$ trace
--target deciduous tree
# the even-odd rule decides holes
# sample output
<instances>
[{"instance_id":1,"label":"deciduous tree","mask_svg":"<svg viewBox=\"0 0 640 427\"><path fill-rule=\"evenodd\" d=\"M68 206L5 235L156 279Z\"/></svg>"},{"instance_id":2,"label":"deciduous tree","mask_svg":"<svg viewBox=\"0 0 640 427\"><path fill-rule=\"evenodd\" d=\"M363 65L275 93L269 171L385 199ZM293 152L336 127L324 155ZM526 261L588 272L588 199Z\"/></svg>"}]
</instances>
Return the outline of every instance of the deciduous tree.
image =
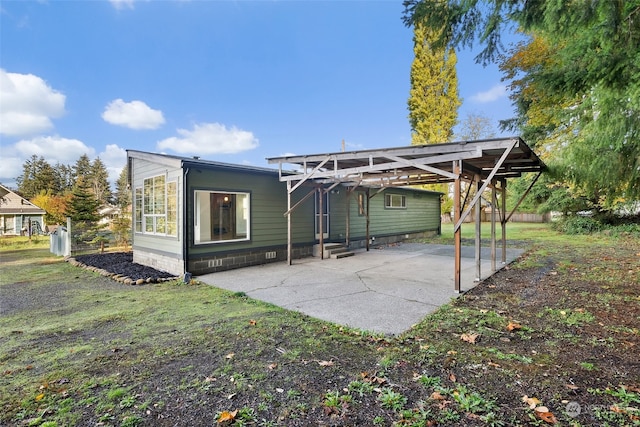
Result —
<instances>
[{"instance_id":1,"label":"deciduous tree","mask_svg":"<svg viewBox=\"0 0 640 427\"><path fill-rule=\"evenodd\" d=\"M457 81L456 66L457 59L454 50L447 46L439 47L434 46L433 41L443 29L434 29L424 25L418 20L414 24L414 59L412 64L410 78L411 82L410 95L408 100L409 118L412 131L412 144L416 145L447 142L451 140L453 133L453 129L457 121L457 110L460 104Z\"/></svg>"},{"instance_id":2,"label":"deciduous tree","mask_svg":"<svg viewBox=\"0 0 640 427\"><path fill-rule=\"evenodd\" d=\"M520 46L511 57L512 74L506 76L514 79L514 102L518 108L518 117L509 124L521 129L524 136L541 149L548 152L547 160L562 173L557 174L571 192L595 202L598 210L614 209L618 202L640 198L640 48L640 0L625 0L570 2L547 0L532 2L504 0L469 0L429 1L405 0L405 19L408 25L420 20L433 29L446 28L433 44L443 46L467 46L479 41L484 48L477 58L480 63L495 62L504 51L501 41L502 32L508 27L517 28L533 38L533 42Z\"/></svg>"}]
</instances>

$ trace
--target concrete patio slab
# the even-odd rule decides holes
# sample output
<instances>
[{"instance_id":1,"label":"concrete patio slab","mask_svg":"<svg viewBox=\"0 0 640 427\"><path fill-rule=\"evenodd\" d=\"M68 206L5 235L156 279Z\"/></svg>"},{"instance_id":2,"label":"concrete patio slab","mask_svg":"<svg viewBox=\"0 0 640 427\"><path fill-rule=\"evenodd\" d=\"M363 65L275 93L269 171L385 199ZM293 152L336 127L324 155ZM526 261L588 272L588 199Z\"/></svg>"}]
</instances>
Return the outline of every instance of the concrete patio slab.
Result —
<instances>
[{"instance_id":1,"label":"concrete patio slab","mask_svg":"<svg viewBox=\"0 0 640 427\"><path fill-rule=\"evenodd\" d=\"M356 256L340 259L329 259L309 258L297 260L291 265L282 262L203 275L197 278L202 282L235 292L243 292L252 298L264 301L327 321L368 331L393 335L402 333L439 307L460 295L454 291L454 246L405 243L376 249L356 251ZM463 246L461 262L461 287L463 292L475 287L475 248ZM489 248L482 248L481 280L492 275ZM511 262L524 252L520 249L507 249L507 263ZM501 251L497 250L497 267L501 268Z\"/></svg>"}]
</instances>

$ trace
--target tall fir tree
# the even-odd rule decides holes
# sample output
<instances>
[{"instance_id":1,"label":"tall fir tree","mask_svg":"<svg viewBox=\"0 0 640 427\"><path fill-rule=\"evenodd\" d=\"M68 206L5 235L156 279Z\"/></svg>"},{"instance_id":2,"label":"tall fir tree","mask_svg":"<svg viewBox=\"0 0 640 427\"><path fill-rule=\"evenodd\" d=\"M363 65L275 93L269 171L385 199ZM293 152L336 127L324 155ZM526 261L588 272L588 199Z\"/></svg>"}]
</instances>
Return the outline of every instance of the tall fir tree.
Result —
<instances>
[{"instance_id":1,"label":"tall fir tree","mask_svg":"<svg viewBox=\"0 0 640 427\"><path fill-rule=\"evenodd\" d=\"M100 203L92 192L91 187L84 177L80 176L77 180L72 193L68 206L67 214L71 219L73 221L95 223L101 218L98 211Z\"/></svg>"},{"instance_id":2,"label":"tall fir tree","mask_svg":"<svg viewBox=\"0 0 640 427\"><path fill-rule=\"evenodd\" d=\"M126 165L122 169L116 184L116 192L114 197L116 205L123 210L128 207L131 203L131 192L128 185L128 169Z\"/></svg>"},{"instance_id":3,"label":"tall fir tree","mask_svg":"<svg viewBox=\"0 0 640 427\"><path fill-rule=\"evenodd\" d=\"M408 101L409 119L412 131L412 145L449 142L453 135L453 129L457 122L457 111L461 102L458 96L458 88L456 68L457 58L454 50L446 46L442 47L436 47L433 41L439 37L438 33L417 20L414 25L414 58L411 69L410 79L411 83L410 94Z\"/></svg>"},{"instance_id":4,"label":"tall fir tree","mask_svg":"<svg viewBox=\"0 0 640 427\"><path fill-rule=\"evenodd\" d=\"M27 159L23 165L23 173L17 178L18 192L27 199L31 199L44 191L57 195L60 191L60 184L55 169L41 156L34 155Z\"/></svg>"},{"instance_id":5,"label":"tall fir tree","mask_svg":"<svg viewBox=\"0 0 640 427\"><path fill-rule=\"evenodd\" d=\"M92 190L97 199L103 204L107 204L111 203L113 196L108 179L108 172L105 165L98 156L93 162L91 166L90 179Z\"/></svg>"}]
</instances>

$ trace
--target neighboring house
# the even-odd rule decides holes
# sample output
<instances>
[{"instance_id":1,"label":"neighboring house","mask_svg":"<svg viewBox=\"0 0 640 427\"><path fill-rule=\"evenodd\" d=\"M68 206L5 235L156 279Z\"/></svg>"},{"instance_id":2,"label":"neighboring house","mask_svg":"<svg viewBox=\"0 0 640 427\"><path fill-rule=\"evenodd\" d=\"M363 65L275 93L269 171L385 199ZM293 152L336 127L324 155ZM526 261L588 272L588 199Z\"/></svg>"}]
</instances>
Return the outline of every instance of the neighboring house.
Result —
<instances>
[{"instance_id":1,"label":"neighboring house","mask_svg":"<svg viewBox=\"0 0 640 427\"><path fill-rule=\"evenodd\" d=\"M0 184L0 235L28 235L30 231L33 234L41 234L45 228L44 217L47 212Z\"/></svg>"},{"instance_id":2,"label":"neighboring house","mask_svg":"<svg viewBox=\"0 0 640 427\"><path fill-rule=\"evenodd\" d=\"M186 273L198 274L287 260L287 198L286 183L280 182L278 170L128 150L129 177L133 199L133 249L135 262L179 275ZM311 256L320 236L318 231L321 217L324 242L348 242L350 247L363 247L366 242L366 187L349 188L340 185L325 193L321 204L318 192L307 198L300 195L293 196L292 202L298 204L292 219L293 258ZM440 193L408 188L390 188L381 190L372 189L369 206L369 235L375 243L395 242L406 238L438 233L440 229ZM311 183L310 191L319 184Z\"/></svg>"},{"instance_id":3,"label":"neighboring house","mask_svg":"<svg viewBox=\"0 0 640 427\"><path fill-rule=\"evenodd\" d=\"M117 206L107 204L102 206L98 209L98 213L100 217L98 224L102 227L106 228L111 226L114 220L118 218L121 213L121 209Z\"/></svg>"}]
</instances>

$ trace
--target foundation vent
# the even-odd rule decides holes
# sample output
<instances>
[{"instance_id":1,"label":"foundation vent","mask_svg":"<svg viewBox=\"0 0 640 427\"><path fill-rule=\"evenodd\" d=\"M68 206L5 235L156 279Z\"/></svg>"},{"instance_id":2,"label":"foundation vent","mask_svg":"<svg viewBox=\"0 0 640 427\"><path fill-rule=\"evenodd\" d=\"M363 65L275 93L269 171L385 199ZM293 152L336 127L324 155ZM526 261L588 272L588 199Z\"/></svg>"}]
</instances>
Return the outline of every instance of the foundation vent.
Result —
<instances>
[{"instance_id":1,"label":"foundation vent","mask_svg":"<svg viewBox=\"0 0 640 427\"><path fill-rule=\"evenodd\" d=\"M276 257L276 251L265 252L265 258L268 259L275 259Z\"/></svg>"},{"instance_id":2,"label":"foundation vent","mask_svg":"<svg viewBox=\"0 0 640 427\"><path fill-rule=\"evenodd\" d=\"M208 267L210 268L217 267L221 267L222 265L222 259L215 259L213 260L209 260L208 263Z\"/></svg>"}]
</instances>

